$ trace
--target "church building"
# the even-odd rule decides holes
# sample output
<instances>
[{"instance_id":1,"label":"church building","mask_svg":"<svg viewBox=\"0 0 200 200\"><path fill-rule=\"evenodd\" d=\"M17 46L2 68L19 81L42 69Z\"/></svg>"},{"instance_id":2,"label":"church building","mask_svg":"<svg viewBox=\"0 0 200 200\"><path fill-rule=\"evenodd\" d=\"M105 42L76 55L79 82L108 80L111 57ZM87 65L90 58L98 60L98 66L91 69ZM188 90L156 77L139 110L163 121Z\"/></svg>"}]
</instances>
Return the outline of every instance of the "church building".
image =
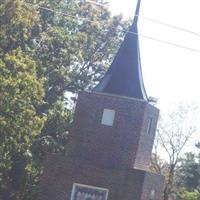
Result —
<instances>
[{"instance_id":1,"label":"church building","mask_svg":"<svg viewBox=\"0 0 200 200\"><path fill-rule=\"evenodd\" d=\"M73 125L70 135L70 144L68 144L68 151L66 156L58 155L50 155L46 161L44 172L40 185L39 200L160 200L162 193L164 181L163 177L149 172L149 165L155 134L159 110L149 103L149 100L145 90L142 76L140 54L137 24L140 4L140 0L138 0L136 11L133 23L125 37L111 65L103 78L98 85L94 88L92 92L80 92L78 98L75 113Z\"/></svg>"}]
</instances>

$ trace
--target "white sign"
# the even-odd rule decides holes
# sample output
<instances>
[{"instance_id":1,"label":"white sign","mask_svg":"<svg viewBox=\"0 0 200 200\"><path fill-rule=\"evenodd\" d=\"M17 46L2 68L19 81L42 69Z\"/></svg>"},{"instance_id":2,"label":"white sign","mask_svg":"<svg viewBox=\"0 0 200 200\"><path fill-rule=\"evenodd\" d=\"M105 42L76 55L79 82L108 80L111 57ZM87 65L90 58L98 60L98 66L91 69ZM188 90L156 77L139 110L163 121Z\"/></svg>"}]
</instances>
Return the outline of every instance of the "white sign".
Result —
<instances>
[{"instance_id":1,"label":"white sign","mask_svg":"<svg viewBox=\"0 0 200 200\"><path fill-rule=\"evenodd\" d=\"M81 184L75 183L74 182L71 196L71 200L107 200L108 196L108 194L109 190L104 188L97 187Z\"/></svg>"}]
</instances>

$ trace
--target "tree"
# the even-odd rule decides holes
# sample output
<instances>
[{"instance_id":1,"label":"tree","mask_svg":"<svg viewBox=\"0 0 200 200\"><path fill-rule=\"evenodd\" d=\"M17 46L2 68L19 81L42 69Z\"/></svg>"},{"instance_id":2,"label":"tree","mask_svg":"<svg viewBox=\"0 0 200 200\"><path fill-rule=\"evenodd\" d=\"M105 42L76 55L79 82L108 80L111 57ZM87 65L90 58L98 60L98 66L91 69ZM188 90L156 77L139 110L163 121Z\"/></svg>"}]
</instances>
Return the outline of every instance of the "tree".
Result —
<instances>
[{"instance_id":1,"label":"tree","mask_svg":"<svg viewBox=\"0 0 200 200\"><path fill-rule=\"evenodd\" d=\"M71 122L70 111L64 108L69 100L65 92L76 93L83 90L90 90L94 85L103 75L114 54L117 50L125 29L127 26L127 22L123 22L121 16L112 17L107 8L98 6L84 1L66 1L58 0L56 1L44 0L42 1L30 1L27 5L37 10L39 18L38 22L31 31L30 46L34 49L32 54L37 64L38 77L44 80L45 91L44 104L39 108L38 112L46 115L51 118L46 122L44 127L38 140L38 145L40 145L42 152L64 152L66 142L57 142L62 140L63 136L67 134ZM53 121L57 117L59 113L54 112L57 105L61 102L65 104L63 108L67 113L59 117L68 116L60 120L61 124L57 120L57 130L54 129L54 134L51 128ZM65 129L59 129L65 120Z\"/></svg>"},{"instance_id":2,"label":"tree","mask_svg":"<svg viewBox=\"0 0 200 200\"><path fill-rule=\"evenodd\" d=\"M23 194L24 196L26 191L27 178L31 173L27 167L31 165L32 161L31 151L31 147L36 136L40 133L43 126L44 118L36 114L36 108L42 103L43 93L42 81L36 78L36 74L35 63L24 55L20 49L15 49L0 59L0 111L0 161L0 177L1 181L0 188L1 192L0 197L3 199L23 199Z\"/></svg>"},{"instance_id":3,"label":"tree","mask_svg":"<svg viewBox=\"0 0 200 200\"><path fill-rule=\"evenodd\" d=\"M158 142L154 148L155 152L154 152L157 157L159 151L165 152L165 158L167 162L167 170L165 170L165 174L158 170L156 172L164 175L165 177L164 200L169 200L175 191L174 188L175 171L180 159L181 154L188 141L192 136L196 129L195 118L195 112L196 108L195 105L189 105L181 103L171 112L166 115L161 117L163 118L159 121L157 132L157 138ZM153 159L152 165L154 166L154 169L157 169L156 165L160 166L160 164L157 160Z\"/></svg>"},{"instance_id":4,"label":"tree","mask_svg":"<svg viewBox=\"0 0 200 200\"><path fill-rule=\"evenodd\" d=\"M191 191L198 190L200 191L200 165L199 161L197 157L194 153L186 153L184 157L185 158L180 159L180 163L176 171L176 183L177 187L187 188L186 189L187 191Z\"/></svg>"},{"instance_id":5,"label":"tree","mask_svg":"<svg viewBox=\"0 0 200 200\"><path fill-rule=\"evenodd\" d=\"M200 193L196 191L191 192L187 191L184 190L181 194L177 199L180 200L199 200L200 198Z\"/></svg>"},{"instance_id":6,"label":"tree","mask_svg":"<svg viewBox=\"0 0 200 200\"><path fill-rule=\"evenodd\" d=\"M27 199L26 196L30 181L32 184L32 177L34 173L34 159L33 161L31 150L33 142L41 131L44 123L44 117L43 117L37 113L37 109L43 102L44 93L43 86L43 81L37 77L36 68L36 64L32 58L27 53L31 50L27 47L30 31L37 21L37 17L35 15L35 11L25 6L21 0L17 0L9 1L2 1L0 8L0 128L0 194L0 199L7 200L18 199Z\"/></svg>"},{"instance_id":7,"label":"tree","mask_svg":"<svg viewBox=\"0 0 200 200\"><path fill-rule=\"evenodd\" d=\"M106 68L112 59L114 54L117 50L121 39L124 34L123 30L127 27L127 23L124 23L121 16L112 17L106 8L97 6L87 2L81 1L46 1L48 0L35 4L30 4L31 8L34 5L40 5L40 7L35 6L39 13L39 24L32 30L32 41L35 42L35 47L34 56L37 60L38 64L38 76L45 79L45 104L41 112L48 112L48 109L58 100L62 97L66 91L75 93L82 90L90 90L103 74ZM68 17L73 15L75 18Z\"/></svg>"},{"instance_id":8,"label":"tree","mask_svg":"<svg viewBox=\"0 0 200 200\"><path fill-rule=\"evenodd\" d=\"M25 52L29 51L28 44L29 39L31 31L31 30L37 23L37 14L35 10L33 10L27 6L23 3L23 0L5 0L7 1L0 0L0 52L0 56L4 56L7 53L18 48Z\"/></svg>"}]
</instances>

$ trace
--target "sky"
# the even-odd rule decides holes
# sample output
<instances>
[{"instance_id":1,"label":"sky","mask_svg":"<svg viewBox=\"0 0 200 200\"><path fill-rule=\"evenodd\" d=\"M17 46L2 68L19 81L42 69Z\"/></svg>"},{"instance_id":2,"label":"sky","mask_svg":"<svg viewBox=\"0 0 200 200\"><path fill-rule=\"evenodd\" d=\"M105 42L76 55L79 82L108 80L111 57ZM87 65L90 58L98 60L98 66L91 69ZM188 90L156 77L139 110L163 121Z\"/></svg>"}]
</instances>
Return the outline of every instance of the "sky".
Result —
<instances>
[{"instance_id":1,"label":"sky","mask_svg":"<svg viewBox=\"0 0 200 200\"><path fill-rule=\"evenodd\" d=\"M138 25L139 29L139 34L152 37L157 39L166 41L187 47L192 49L196 49L198 52L188 50L166 44L140 37L140 44L143 74L145 85L148 95L158 98L158 102L162 108L166 105L175 101L197 101L200 103L200 26L199 24L200 14L199 10L200 6L200 0L142 0L141 3L140 16ZM110 8L112 12L116 14L121 13L126 17L133 18L136 4L136 0L122 0L124 1L109 0ZM146 20L148 18L172 25L198 33L199 35L193 34L175 29Z\"/></svg>"},{"instance_id":2,"label":"sky","mask_svg":"<svg viewBox=\"0 0 200 200\"><path fill-rule=\"evenodd\" d=\"M161 113L166 111L176 102L183 101L196 103L200 108L200 22L199 24L200 14L199 10L200 6L200 0L141 0L141 5L139 23L138 21L139 34L170 42L196 50L196 51L189 50L158 42L140 36L140 45L142 65L143 77L148 96L152 96L158 98L158 106L161 111ZM125 18L133 18L134 13L137 0L108 0L112 14L123 14ZM182 28L196 33L197 34L190 33L176 29L146 20L146 18L156 20L160 22ZM193 136L195 141L200 140L200 131ZM200 130L200 117L198 115L199 129Z\"/></svg>"}]
</instances>

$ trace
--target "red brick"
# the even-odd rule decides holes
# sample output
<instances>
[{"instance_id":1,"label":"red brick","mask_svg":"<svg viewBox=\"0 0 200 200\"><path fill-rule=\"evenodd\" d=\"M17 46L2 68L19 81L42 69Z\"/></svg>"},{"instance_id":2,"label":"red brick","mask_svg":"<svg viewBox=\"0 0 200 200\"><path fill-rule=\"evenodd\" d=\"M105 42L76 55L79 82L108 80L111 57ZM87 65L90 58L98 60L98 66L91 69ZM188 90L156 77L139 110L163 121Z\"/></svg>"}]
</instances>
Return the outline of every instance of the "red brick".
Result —
<instances>
[{"instance_id":1,"label":"red brick","mask_svg":"<svg viewBox=\"0 0 200 200\"><path fill-rule=\"evenodd\" d=\"M145 101L132 98L118 96L100 93L91 93L81 92L79 96L76 107L73 127L70 134L70 143L68 146L67 156L52 155L47 159L43 176L41 180L41 185L40 189L39 200L70 200L73 183L77 183L110 189L109 192L108 200L149 200L149 196L152 190L155 190L155 200L160 200L163 184L163 177L158 175L147 172L153 144L159 111L154 107ZM106 126L101 124L102 115L105 108L115 110L115 117L113 126ZM148 132L148 125L149 119L152 119L151 129Z\"/></svg>"}]
</instances>

